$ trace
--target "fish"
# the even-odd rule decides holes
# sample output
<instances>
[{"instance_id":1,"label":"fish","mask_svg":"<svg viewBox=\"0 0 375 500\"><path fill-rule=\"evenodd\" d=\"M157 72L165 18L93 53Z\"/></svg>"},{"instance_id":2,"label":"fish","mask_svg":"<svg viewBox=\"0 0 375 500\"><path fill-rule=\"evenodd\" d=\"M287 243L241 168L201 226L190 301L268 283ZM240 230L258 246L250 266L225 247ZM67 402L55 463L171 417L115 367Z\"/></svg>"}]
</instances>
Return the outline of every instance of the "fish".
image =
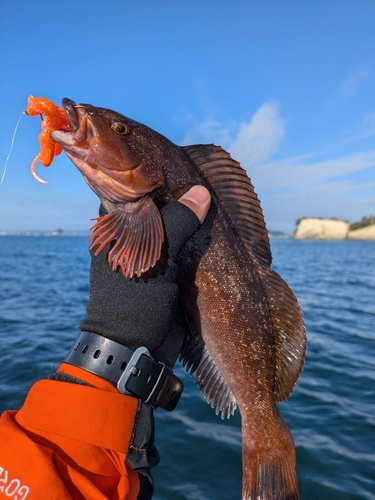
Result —
<instances>
[{"instance_id":1,"label":"fish","mask_svg":"<svg viewBox=\"0 0 375 500\"><path fill-rule=\"evenodd\" d=\"M60 146L82 174L89 187L98 195L107 213L98 217L92 229L91 246L98 254L110 242L116 241L108 255L108 264L129 279L141 279L151 268L156 270L164 239L160 208L178 198L195 184L205 185L212 197L210 210L200 229L185 245L179 261L180 304L187 327L187 339L180 356L181 363L195 379L206 400L222 418L229 418L238 407L241 415L242 441L242 500L295 500L299 499L295 447L292 434L278 410L278 404L289 397L303 369L307 342L303 314L297 299L287 283L271 268L272 258L270 243L260 203L250 179L241 165L219 146L212 144L179 146L152 129L115 111L87 104L78 104L66 98L61 101L72 130L51 131L51 138Z\"/></svg>"}]
</instances>

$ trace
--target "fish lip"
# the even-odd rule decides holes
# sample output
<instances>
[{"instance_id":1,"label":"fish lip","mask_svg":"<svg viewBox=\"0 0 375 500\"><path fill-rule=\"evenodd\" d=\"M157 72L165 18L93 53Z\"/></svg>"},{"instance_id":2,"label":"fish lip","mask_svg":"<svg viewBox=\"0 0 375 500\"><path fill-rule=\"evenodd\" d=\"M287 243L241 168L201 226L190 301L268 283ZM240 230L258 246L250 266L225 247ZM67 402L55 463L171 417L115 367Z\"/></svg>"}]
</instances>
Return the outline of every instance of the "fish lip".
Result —
<instances>
[{"instance_id":1,"label":"fish lip","mask_svg":"<svg viewBox=\"0 0 375 500\"><path fill-rule=\"evenodd\" d=\"M75 102L68 98L63 98L62 101L62 106L65 111L71 127L73 132L73 133L77 131L79 127L79 119L76 107L77 106Z\"/></svg>"},{"instance_id":2,"label":"fish lip","mask_svg":"<svg viewBox=\"0 0 375 500\"><path fill-rule=\"evenodd\" d=\"M68 98L62 98L62 105L65 111L72 130L73 138L76 142L83 143L90 136L88 127L87 118L87 110L85 105L81 104L77 104L72 100Z\"/></svg>"}]
</instances>

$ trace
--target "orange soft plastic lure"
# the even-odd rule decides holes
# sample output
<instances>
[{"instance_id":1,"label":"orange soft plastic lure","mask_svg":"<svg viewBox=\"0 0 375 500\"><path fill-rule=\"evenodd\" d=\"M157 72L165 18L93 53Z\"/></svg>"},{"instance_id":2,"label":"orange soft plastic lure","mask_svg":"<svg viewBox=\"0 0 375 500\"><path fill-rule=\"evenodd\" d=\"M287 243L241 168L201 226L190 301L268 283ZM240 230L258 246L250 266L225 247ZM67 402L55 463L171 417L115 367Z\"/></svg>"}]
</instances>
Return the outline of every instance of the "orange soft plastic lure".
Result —
<instances>
[{"instance_id":1,"label":"orange soft plastic lure","mask_svg":"<svg viewBox=\"0 0 375 500\"><path fill-rule=\"evenodd\" d=\"M55 130L71 131L71 127L64 109L59 107L46 98L39 97L35 99L31 94L28 98L28 105L25 113L30 116L44 115L42 122L42 131L38 137L40 144L40 151L33 161L30 168L32 174L37 181L47 185L47 182L39 177L35 172L35 168L38 161L47 167L51 165L53 158L62 152L62 148L55 142L51 139L51 132Z\"/></svg>"}]
</instances>

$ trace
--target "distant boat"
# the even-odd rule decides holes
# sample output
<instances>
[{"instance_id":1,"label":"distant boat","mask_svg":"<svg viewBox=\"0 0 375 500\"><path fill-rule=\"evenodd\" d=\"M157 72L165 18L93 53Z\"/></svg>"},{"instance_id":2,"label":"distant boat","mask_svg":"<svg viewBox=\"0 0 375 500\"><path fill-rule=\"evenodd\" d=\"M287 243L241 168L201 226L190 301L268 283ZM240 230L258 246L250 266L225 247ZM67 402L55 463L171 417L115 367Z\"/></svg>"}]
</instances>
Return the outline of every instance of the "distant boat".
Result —
<instances>
[{"instance_id":1,"label":"distant boat","mask_svg":"<svg viewBox=\"0 0 375 500\"><path fill-rule=\"evenodd\" d=\"M51 235L54 236L61 236L65 235L65 231L62 229L57 229L53 231L52 231Z\"/></svg>"}]
</instances>

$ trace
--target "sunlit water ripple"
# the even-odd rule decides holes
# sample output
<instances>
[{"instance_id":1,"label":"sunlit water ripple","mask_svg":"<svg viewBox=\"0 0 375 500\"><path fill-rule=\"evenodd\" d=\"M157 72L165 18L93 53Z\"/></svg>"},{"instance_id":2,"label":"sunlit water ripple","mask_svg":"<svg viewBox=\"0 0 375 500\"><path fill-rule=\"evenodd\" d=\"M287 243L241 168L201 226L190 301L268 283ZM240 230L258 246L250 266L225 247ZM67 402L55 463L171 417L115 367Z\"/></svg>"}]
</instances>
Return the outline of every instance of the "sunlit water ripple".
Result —
<instances>
[{"instance_id":1,"label":"sunlit water ripple","mask_svg":"<svg viewBox=\"0 0 375 500\"><path fill-rule=\"evenodd\" d=\"M292 431L296 442L301 500L375 500L375 243L350 241L340 242L311 242L282 239L272 239L274 269L282 275L296 293L304 312L308 335L308 352L304 372L292 396L279 407ZM15 237L1 236L0 241L0 294L1 358L0 409L19 408L32 382L47 376L58 366L78 333L77 325L84 317L88 291L89 261L85 237ZM157 443L162 459L154 474L156 482L155 500L226 500L239 499L241 490L241 447L240 418L238 413L228 421L222 421L204 401L195 384L179 366L177 374L184 379L185 391L177 409L171 413L156 411Z\"/></svg>"}]
</instances>

